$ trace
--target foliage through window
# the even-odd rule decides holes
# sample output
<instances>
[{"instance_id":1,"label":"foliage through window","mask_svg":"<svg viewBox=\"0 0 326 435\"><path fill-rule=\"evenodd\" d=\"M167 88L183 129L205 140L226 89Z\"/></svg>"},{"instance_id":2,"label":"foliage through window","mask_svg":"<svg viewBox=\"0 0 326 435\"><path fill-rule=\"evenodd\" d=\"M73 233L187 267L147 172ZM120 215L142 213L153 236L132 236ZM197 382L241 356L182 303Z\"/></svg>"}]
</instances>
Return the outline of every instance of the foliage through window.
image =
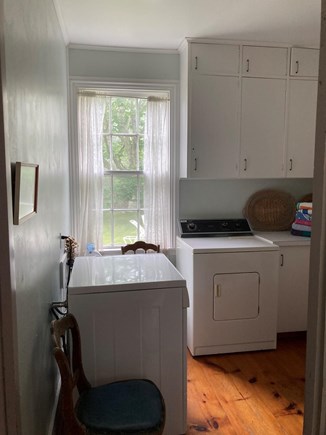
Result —
<instances>
[{"instance_id":1,"label":"foliage through window","mask_svg":"<svg viewBox=\"0 0 326 435\"><path fill-rule=\"evenodd\" d=\"M106 101L102 133L104 178L103 219L103 247L118 246L143 238L144 192L144 178L143 174L144 162L144 139L147 102L145 98L114 96L107 96Z\"/></svg>"}]
</instances>

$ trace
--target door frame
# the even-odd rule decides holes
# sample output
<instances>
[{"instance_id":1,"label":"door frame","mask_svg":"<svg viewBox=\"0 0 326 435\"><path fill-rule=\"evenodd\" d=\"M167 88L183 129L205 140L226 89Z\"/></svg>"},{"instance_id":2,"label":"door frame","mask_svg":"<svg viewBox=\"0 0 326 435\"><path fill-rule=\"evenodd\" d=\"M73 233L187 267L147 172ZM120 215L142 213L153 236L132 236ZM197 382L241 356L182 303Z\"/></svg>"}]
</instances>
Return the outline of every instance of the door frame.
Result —
<instances>
[{"instance_id":1,"label":"door frame","mask_svg":"<svg viewBox=\"0 0 326 435\"><path fill-rule=\"evenodd\" d=\"M321 19L321 27L319 77L317 108L315 158L313 188L314 215L313 217L311 247L310 264L309 294L307 341L306 370L304 434L322 435L326 433L326 351L325 343L326 329L326 228L326 119L326 0L322 0Z\"/></svg>"},{"instance_id":2,"label":"door frame","mask_svg":"<svg viewBox=\"0 0 326 435\"><path fill-rule=\"evenodd\" d=\"M7 136L6 96L4 26L4 0L0 0L0 199L1 203L0 226L0 236L2 251L0 265L0 391L0 433L8 435L21 435L20 418L20 409L18 379L18 367L16 305L15 294L14 253L12 231L12 212L11 169Z\"/></svg>"}]
</instances>

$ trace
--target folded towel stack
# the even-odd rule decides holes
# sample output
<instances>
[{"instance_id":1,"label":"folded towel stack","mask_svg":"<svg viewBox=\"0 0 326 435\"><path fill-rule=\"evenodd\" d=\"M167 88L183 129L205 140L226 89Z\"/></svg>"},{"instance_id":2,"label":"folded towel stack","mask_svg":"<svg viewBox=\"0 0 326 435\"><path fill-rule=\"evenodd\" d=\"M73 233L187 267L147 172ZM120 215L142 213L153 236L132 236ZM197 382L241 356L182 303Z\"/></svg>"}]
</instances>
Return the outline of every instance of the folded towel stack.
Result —
<instances>
[{"instance_id":1,"label":"folded towel stack","mask_svg":"<svg viewBox=\"0 0 326 435\"><path fill-rule=\"evenodd\" d=\"M294 235L309 237L311 237L312 210L312 202L299 202L297 204L296 211L295 220L292 225L291 232Z\"/></svg>"}]
</instances>

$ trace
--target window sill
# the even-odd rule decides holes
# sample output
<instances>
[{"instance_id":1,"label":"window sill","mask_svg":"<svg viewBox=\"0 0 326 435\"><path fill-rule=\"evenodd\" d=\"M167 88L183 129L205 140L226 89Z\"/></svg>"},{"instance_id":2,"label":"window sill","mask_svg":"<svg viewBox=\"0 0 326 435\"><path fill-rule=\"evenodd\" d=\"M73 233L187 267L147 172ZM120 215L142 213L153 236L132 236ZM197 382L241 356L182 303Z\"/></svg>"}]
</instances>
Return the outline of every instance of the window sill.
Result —
<instances>
[{"instance_id":1,"label":"window sill","mask_svg":"<svg viewBox=\"0 0 326 435\"><path fill-rule=\"evenodd\" d=\"M104 249L100 251L101 255L104 256L117 255L121 254L121 248L107 248L109 249Z\"/></svg>"}]
</instances>

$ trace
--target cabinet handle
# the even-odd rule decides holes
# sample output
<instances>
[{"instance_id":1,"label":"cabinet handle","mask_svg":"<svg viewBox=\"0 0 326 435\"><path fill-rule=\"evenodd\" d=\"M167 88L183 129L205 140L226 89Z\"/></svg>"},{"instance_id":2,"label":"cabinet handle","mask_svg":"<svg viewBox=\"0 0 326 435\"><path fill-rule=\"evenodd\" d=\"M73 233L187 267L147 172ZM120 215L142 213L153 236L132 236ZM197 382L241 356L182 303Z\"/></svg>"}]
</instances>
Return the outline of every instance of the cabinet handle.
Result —
<instances>
[{"instance_id":1,"label":"cabinet handle","mask_svg":"<svg viewBox=\"0 0 326 435\"><path fill-rule=\"evenodd\" d=\"M296 72L294 73L298 74L299 72L299 62L297 59L296 64Z\"/></svg>"},{"instance_id":2,"label":"cabinet handle","mask_svg":"<svg viewBox=\"0 0 326 435\"><path fill-rule=\"evenodd\" d=\"M281 263L280 261L280 266L283 267L284 263L284 255L282 254L280 255Z\"/></svg>"},{"instance_id":3,"label":"cabinet handle","mask_svg":"<svg viewBox=\"0 0 326 435\"><path fill-rule=\"evenodd\" d=\"M199 69L198 68L198 58L199 57L195 56L195 70Z\"/></svg>"},{"instance_id":4,"label":"cabinet handle","mask_svg":"<svg viewBox=\"0 0 326 435\"><path fill-rule=\"evenodd\" d=\"M293 159L289 159L290 163L290 165L289 170L292 171L293 167Z\"/></svg>"},{"instance_id":5,"label":"cabinet handle","mask_svg":"<svg viewBox=\"0 0 326 435\"><path fill-rule=\"evenodd\" d=\"M214 289L214 293L215 297L220 297L221 295L221 285L219 284L215 284Z\"/></svg>"},{"instance_id":6,"label":"cabinet handle","mask_svg":"<svg viewBox=\"0 0 326 435\"><path fill-rule=\"evenodd\" d=\"M248 170L247 169L247 160L245 157L244 162L244 171Z\"/></svg>"},{"instance_id":7,"label":"cabinet handle","mask_svg":"<svg viewBox=\"0 0 326 435\"><path fill-rule=\"evenodd\" d=\"M246 61L247 66L246 71L248 74L250 67L250 61L248 58Z\"/></svg>"},{"instance_id":8,"label":"cabinet handle","mask_svg":"<svg viewBox=\"0 0 326 435\"><path fill-rule=\"evenodd\" d=\"M194 158L194 171L197 171L197 158Z\"/></svg>"}]
</instances>

